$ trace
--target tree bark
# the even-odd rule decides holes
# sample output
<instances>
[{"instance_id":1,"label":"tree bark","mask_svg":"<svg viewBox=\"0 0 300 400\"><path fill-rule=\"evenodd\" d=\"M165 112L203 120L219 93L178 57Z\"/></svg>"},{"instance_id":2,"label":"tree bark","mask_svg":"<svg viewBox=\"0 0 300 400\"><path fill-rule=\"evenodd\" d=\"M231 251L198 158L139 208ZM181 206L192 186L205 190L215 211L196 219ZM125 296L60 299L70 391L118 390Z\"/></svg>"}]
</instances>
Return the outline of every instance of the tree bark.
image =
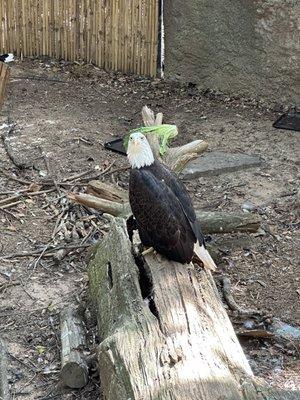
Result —
<instances>
[{"instance_id":1,"label":"tree bark","mask_svg":"<svg viewBox=\"0 0 300 400\"><path fill-rule=\"evenodd\" d=\"M211 274L203 270L197 271L191 267L162 259L153 254L149 254L136 262L132 254L132 245L128 238L124 220L112 218L110 232L95 250L89 266L91 296L96 312L101 342L99 349L99 368L104 400L185 400L189 399L206 400L218 399L237 400L265 400L259 389L227 315L223 307ZM287 397L270 397L267 399L293 399L293 393Z\"/></svg>"},{"instance_id":2,"label":"tree bark","mask_svg":"<svg viewBox=\"0 0 300 400\"><path fill-rule=\"evenodd\" d=\"M261 224L261 218L256 214L235 213L213 212L208 212L195 209L197 217L202 229L205 234L222 233L247 232L256 232L259 228Z\"/></svg>"},{"instance_id":3,"label":"tree bark","mask_svg":"<svg viewBox=\"0 0 300 400\"><path fill-rule=\"evenodd\" d=\"M7 372L7 360L6 349L3 342L2 342L0 338L0 400L10 400Z\"/></svg>"},{"instance_id":4,"label":"tree bark","mask_svg":"<svg viewBox=\"0 0 300 400\"><path fill-rule=\"evenodd\" d=\"M61 313L61 331L62 357L61 365L62 363L61 376L62 382L67 386L75 389L84 387L88 381L88 366L83 354L83 352L87 346L83 322L74 306L70 305L63 309Z\"/></svg>"}]
</instances>

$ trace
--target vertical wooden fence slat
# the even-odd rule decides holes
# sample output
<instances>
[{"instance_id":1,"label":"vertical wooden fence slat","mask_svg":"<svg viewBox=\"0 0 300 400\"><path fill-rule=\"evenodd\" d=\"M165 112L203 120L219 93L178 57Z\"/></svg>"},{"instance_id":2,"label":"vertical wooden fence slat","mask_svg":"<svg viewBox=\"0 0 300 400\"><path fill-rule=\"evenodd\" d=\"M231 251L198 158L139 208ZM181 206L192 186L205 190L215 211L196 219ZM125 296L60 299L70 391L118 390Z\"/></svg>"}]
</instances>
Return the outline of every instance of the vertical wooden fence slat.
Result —
<instances>
[{"instance_id":1,"label":"vertical wooden fence slat","mask_svg":"<svg viewBox=\"0 0 300 400\"><path fill-rule=\"evenodd\" d=\"M105 67L105 61L104 63L105 58L106 48L106 27L105 21L106 15L106 7L105 0L101 0L101 16L100 14L101 19L99 20L100 24L100 25L98 29L100 28L99 34L100 36L100 44L99 42L100 49L100 53L99 66L103 68Z\"/></svg>"},{"instance_id":2,"label":"vertical wooden fence slat","mask_svg":"<svg viewBox=\"0 0 300 400\"><path fill-rule=\"evenodd\" d=\"M4 45L3 46L4 41L3 43L4 38L3 27L3 4L0 0L0 50L2 53Z\"/></svg>"},{"instance_id":3,"label":"vertical wooden fence slat","mask_svg":"<svg viewBox=\"0 0 300 400\"><path fill-rule=\"evenodd\" d=\"M47 55L54 58L74 61L80 59L84 61L91 62L103 68L138 74L155 76L156 72L158 29L158 0L0 0L0 52L14 52L18 55L35 56Z\"/></svg>"}]
</instances>

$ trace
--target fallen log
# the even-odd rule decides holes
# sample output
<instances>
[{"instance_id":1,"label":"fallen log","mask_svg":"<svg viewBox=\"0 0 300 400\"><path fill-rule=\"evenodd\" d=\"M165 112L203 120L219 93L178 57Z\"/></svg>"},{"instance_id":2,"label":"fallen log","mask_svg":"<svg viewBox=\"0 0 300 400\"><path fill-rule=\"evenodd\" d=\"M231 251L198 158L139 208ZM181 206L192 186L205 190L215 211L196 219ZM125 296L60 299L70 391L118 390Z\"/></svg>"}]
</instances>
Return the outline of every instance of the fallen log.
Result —
<instances>
[{"instance_id":1,"label":"fallen log","mask_svg":"<svg viewBox=\"0 0 300 400\"><path fill-rule=\"evenodd\" d=\"M93 208L116 217L122 217L127 218L132 213L128 201L128 194L124 191L98 181L91 181L87 189L89 193L93 193L96 195L69 193L69 199L85 206ZM205 234L222 233L247 232L255 232L259 229L261 222L260 217L256 214L235 213L213 212L207 212L196 209L197 217Z\"/></svg>"},{"instance_id":2,"label":"fallen log","mask_svg":"<svg viewBox=\"0 0 300 400\"><path fill-rule=\"evenodd\" d=\"M101 342L99 346L99 369L103 395L106 400L185 400L189 399L206 400L218 399L239 400L263 400L266 392L271 400L296 399L295 392L275 394L255 380L220 299L211 274L203 270L199 272L187 266L159 258L153 254L146 255L145 259L139 258L135 259L132 252L132 245L128 238L124 219L112 218L110 232L94 251L89 267L90 292L97 318Z\"/></svg>"},{"instance_id":3,"label":"fallen log","mask_svg":"<svg viewBox=\"0 0 300 400\"><path fill-rule=\"evenodd\" d=\"M81 388L87 384L88 380L88 366L83 354L83 352L87 346L84 328L82 320L79 315L77 310L73 305L69 305L61 311L60 319L62 352L61 357L61 379L64 385L74 389Z\"/></svg>"},{"instance_id":4,"label":"fallen log","mask_svg":"<svg viewBox=\"0 0 300 400\"><path fill-rule=\"evenodd\" d=\"M222 233L249 232L257 232L261 224L261 219L259 215L255 214L236 213L214 212L201 211L196 209L196 214L199 221L202 229L205 234Z\"/></svg>"},{"instance_id":5,"label":"fallen log","mask_svg":"<svg viewBox=\"0 0 300 400\"><path fill-rule=\"evenodd\" d=\"M7 371L7 356L6 349L3 342L2 342L0 338L0 400L8 400L10 399L9 390L8 380Z\"/></svg>"}]
</instances>

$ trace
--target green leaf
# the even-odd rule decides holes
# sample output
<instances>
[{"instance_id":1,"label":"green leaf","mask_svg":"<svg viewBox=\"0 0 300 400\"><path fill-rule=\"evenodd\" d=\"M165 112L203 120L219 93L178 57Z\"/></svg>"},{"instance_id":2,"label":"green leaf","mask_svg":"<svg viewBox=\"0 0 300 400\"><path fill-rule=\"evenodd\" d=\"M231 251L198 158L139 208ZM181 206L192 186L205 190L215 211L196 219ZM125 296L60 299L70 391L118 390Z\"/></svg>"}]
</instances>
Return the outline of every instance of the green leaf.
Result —
<instances>
[{"instance_id":1,"label":"green leaf","mask_svg":"<svg viewBox=\"0 0 300 400\"><path fill-rule=\"evenodd\" d=\"M164 125L137 128L132 130L124 137L123 142L125 149L127 149L128 145L129 137L131 134L136 132L140 132L147 135L152 134L156 135L159 139L160 149L159 148L160 155L164 155L166 152L171 140L172 139L177 136L178 132L177 126L173 125L163 124Z\"/></svg>"}]
</instances>

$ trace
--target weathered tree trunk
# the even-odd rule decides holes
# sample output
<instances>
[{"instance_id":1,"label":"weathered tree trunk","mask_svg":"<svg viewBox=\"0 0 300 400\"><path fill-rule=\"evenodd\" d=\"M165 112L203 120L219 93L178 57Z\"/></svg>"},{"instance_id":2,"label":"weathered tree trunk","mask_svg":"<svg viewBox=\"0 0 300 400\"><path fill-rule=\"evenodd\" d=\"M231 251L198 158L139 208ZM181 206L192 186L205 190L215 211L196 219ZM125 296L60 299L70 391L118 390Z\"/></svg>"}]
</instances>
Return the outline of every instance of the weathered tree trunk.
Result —
<instances>
[{"instance_id":1,"label":"weathered tree trunk","mask_svg":"<svg viewBox=\"0 0 300 400\"><path fill-rule=\"evenodd\" d=\"M62 352L61 359L62 357L61 365L62 363L61 376L62 382L67 386L71 388L82 388L88 383L88 366L82 352L86 349L86 338L83 323L76 308L71 304L62 310L60 318L61 334Z\"/></svg>"},{"instance_id":2,"label":"weathered tree trunk","mask_svg":"<svg viewBox=\"0 0 300 400\"><path fill-rule=\"evenodd\" d=\"M0 400L8 400L10 399L8 382L7 371L7 362L6 349L3 343L0 338Z\"/></svg>"},{"instance_id":3,"label":"weathered tree trunk","mask_svg":"<svg viewBox=\"0 0 300 400\"><path fill-rule=\"evenodd\" d=\"M211 275L203 270L199 272L188 266L165 260L150 254L136 263L132 253L132 247L127 235L124 220L112 218L110 232L97 248L90 263L89 272L91 295L96 311L101 341L99 348L99 365L102 390L105 400L213 400L217 399L238 400L252 400L265 399L256 386L251 370L235 334L229 319L223 307ZM288 397L273 395L267 399L297 399L292 392Z\"/></svg>"}]
</instances>

